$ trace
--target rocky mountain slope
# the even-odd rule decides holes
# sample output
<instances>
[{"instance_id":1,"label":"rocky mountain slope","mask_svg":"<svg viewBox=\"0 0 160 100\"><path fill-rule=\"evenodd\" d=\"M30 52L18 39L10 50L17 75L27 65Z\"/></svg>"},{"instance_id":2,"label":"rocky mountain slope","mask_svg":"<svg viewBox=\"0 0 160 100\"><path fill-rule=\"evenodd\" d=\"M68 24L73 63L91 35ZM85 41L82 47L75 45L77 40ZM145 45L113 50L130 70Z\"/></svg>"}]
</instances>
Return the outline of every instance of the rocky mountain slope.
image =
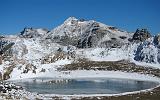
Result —
<instances>
[{"instance_id":1,"label":"rocky mountain slope","mask_svg":"<svg viewBox=\"0 0 160 100\"><path fill-rule=\"evenodd\" d=\"M108 26L99 22L97 22L93 20L86 21L84 20L80 20L73 17L71 17L67 19L63 24L52 30L47 34L45 38L53 40L55 42L59 43L63 45L71 45L75 46L79 48L96 47L98 46L103 47L114 47L121 46L124 44L128 43L128 38L129 38L131 34L128 33L128 32L120 30L115 27L111 26Z\"/></svg>"},{"instance_id":2,"label":"rocky mountain slope","mask_svg":"<svg viewBox=\"0 0 160 100\"><path fill-rule=\"evenodd\" d=\"M87 21L82 19L77 19L73 17L70 17L61 25L57 27L50 31L44 29L24 28L24 30L16 35L10 36L0 36L1 41L0 44L2 50L5 45L6 41L15 43L10 50L3 55L3 62L0 66L1 75L4 79L13 78L11 79L22 78L27 77L26 74L30 76L43 75L43 73L48 74L46 73L52 72L57 73L56 70L63 65L83 61L81 60L104 61L112 61L125 60L136 63L142 63L146 65L160 67L160 35L155 36L151 36L151 34L145 29L139 29L134 33L130 33L126 31L123 31L113 26L109 26L102 23L91 20Z\"/></svg>"}]
</instances>

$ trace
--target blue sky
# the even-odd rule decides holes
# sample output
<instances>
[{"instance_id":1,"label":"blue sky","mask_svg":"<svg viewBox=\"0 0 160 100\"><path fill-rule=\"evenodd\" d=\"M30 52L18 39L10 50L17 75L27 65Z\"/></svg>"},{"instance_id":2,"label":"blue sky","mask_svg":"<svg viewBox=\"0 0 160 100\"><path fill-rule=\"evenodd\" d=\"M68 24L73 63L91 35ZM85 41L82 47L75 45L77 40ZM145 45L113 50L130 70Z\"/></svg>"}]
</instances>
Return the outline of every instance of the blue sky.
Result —
<instances>
[{"instance_id":1,"label":"blue sky","mask_svg":"<svg viewBox=\"0 0 160 100\"><path fill-rule=\"evenodd\" d=\"M112 25L124 30L131 31L129 32L133 32L138 28L148 28L151 33L155 34L160 33L160 0L0 0L0 34L14 34L19 32L23 30L24 27L30 27L39 28L44 27L42 28L52 29L57 26L63 23L64 20L71 16L75 16L77 18L93 19L94 20L99 21L108 25Z\"/></svg>"}]
</instances>

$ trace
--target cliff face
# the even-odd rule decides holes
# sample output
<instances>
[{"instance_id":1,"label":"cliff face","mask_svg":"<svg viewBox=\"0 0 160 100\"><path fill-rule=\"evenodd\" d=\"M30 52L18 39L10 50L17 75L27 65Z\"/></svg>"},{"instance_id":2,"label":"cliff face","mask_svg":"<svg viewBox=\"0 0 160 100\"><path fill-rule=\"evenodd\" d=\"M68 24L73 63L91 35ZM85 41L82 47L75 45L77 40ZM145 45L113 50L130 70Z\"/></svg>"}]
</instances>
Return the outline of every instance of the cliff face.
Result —
<instances>
[{"instance_id":1,"label":"cliff face","mask_svg":"<svg viewBox=\"0 0 160 100\"><path fill-rule=\"evenodd\" d=\"M137 29L133 36L132 40L138 42L142 42L151 37L151 35L148 31L147 29Z\"/></svg>"},{"instance_id":2,"label":"cliff face","mask_svg":"<svg viewBox=\"0 0 160 100\"><path fill-rule=\"evenodd\" d=\"M155 45L160 45L160 34L158 34L158 35L154 37L154 41Z\"/></svg>"}]
</instances>

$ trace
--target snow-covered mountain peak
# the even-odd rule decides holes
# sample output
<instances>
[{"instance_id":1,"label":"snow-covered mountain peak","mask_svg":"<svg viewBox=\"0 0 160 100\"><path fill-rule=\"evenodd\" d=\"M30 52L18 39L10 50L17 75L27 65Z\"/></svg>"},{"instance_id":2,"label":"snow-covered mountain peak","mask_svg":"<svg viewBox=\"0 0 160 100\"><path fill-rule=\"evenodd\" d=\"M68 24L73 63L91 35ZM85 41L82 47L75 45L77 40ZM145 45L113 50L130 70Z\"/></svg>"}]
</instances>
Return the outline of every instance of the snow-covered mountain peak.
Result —
<instances>
[{"instance_id":1,"label":"snow-covered mountain peak","mask_svg":"<svg viewBox=\"0 0 160 100\"><path fill-rule=\"evenodd\" d=\"M74 17L70 17L64 21L65 24L69 24L73 22L74 21L78 21L78 19Z\"/></svg>"},{"instance_id":2,"label":"snow-covered mountain peak","mask_svg":"<svg viewBox=\"0 0 160 100\"><path fill-rule=\"evenodd\" d=\"M47 29L40 28L36 29L31 27L32 28L24 28L22 32L21 31L19 36L21 37L28 38L36 38L44 35L49 32L48 31Z\"/></svg>"},{"instance_id":3,"label":"snow-covered mountain peak","mask_svg":"<svg viewBox=\"0 0 160 100\"><path fill-rule=\"evenodd\" d=\"M45 38L50 39L55 42L61 43L63 45L73 45L79 47L89 47L102 46L120 45L124 43L127 43L130 36L128 32L119 30L118 28L112 26L106 25L102 23L92 20L78 19L74 17L69 17L64 23L50 31L45 37Z\"/></svg>"},{"instance_id":4,"label":"snow-covered mountain peak","mask_svg":"<svg viewBox=\"0 0 160 100\"><path fill-rule=\"evenodd\" d=\"M137 30L134 34L130 34L129 32L121 30L113 26L106 25L102 23L93 20L77 19L74 17L69 17L64 23L50 31L41 28L37 29L33 28L24 28L20 35L10 36L0 36L0 47L5 46L5 43L14 42L14 45L6 52L5 52L3 61L2 65L1 69L5 72L6 68L4 67L10 67L10 65L4 65L7 63L16 65L12 67L13 71L10 76L12 78L20 78L24 76L31 75L38 75L42 73L43 70L44 74L52 71L52 76L55 71L57 74L57 68L61 68L60 64L61 65L69 64L73 62L77 62L82 59L86 60L101 61L110 61L125 60L133 62L142 62L152 64L154 64L159 67L160 63L160 35L152 37L148 31L144 29ZM140 42L134 42L138 40ZM134 41L129 41L129 39L132 40Z\"/></svg>"}]
</instances>

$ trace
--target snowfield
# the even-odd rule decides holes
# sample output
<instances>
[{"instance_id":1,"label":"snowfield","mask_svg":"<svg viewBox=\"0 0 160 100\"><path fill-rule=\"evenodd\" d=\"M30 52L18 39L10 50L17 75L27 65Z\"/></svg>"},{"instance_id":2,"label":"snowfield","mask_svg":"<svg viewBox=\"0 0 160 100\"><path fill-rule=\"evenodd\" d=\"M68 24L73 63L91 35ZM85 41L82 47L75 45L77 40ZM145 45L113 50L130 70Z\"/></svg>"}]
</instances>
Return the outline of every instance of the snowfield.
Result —
<instances>
[{"instance_id":1,"label":"snowfield","mask_svg":"<svg viewBox=\"0 0 160 100\"><path fill-rule=\"evenodd\" d=\"M20 77L13 77L7 81L16 80L22 80L22 81L28 78L28 79L32 78L35 79L39 77L41 78L45 78L46 76L46 78L61 79L78 79L93 78L93 79L96 78L114 78L127 79L136 80L147 81L151 81L160 82L160 79L158 77L154 77L150 75L146 75L134 73L130 73L117 71L97 71L89 70L91 71L83 70L69 71L65 71L59 72L55 71L51 70L53 71L49 71L45 73L39 73L38 75L32 74L34 73L30 73L19 75L20 74L16 75ZM13 76L15 76L14 74Z\"/></svg>"}]
</instances>

